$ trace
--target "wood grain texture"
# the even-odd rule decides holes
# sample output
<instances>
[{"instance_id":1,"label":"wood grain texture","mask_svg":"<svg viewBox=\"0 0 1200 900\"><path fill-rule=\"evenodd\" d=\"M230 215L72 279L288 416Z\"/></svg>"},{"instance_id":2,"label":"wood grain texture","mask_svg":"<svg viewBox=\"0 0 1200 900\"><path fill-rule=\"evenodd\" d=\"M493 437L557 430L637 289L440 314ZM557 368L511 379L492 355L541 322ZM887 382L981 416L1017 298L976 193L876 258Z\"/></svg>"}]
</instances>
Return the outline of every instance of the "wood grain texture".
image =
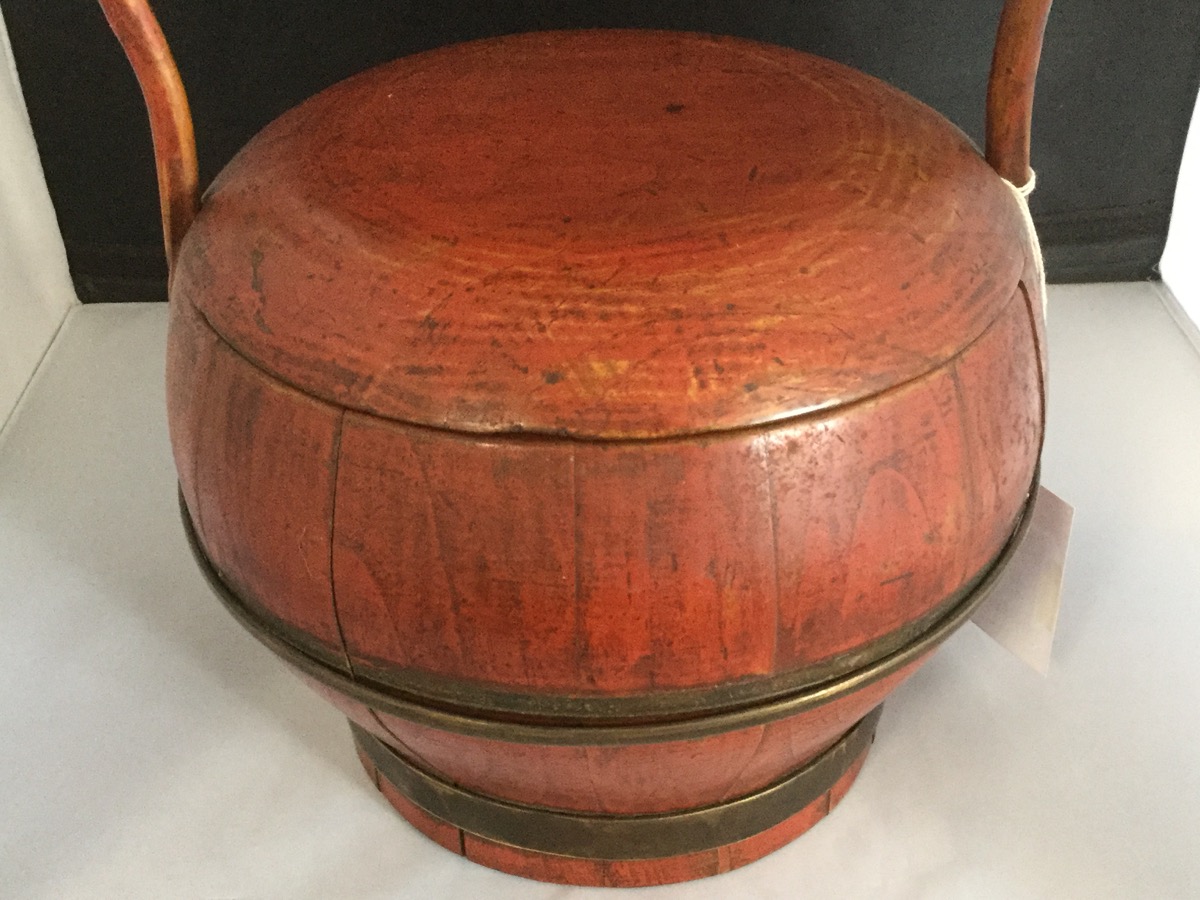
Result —
<instances>
[{"instance_id":1,"label":"wood grain texture","mask_svg":"<svg viewBox=\"0 0 1200 900\"><path fill-rule=\"evenodd\" d=\"M100 0L100 5L134 70L146 101L154 145L167 264L172 266L181 242L199 206L198 169L191 115L178 70L160 27L145 0ZM987 99L987 160L1001 176L1022 187L1032 174L1029 163L1033 97L1045 26L1052 0L1006 0L997 31ZM683 112L682 103L669 105L669 112Z\"/></svg>"},{"instance_id":2,"label":"wood grain texture","mask_svg":"<svg viewBox=\"0 0 1200 900\"><path fill-rule=\"evenodd\" d=\"M1004 545L1019 514L1036 465L1042 431L1039 357L1025 294L1018 289L983 335L940 369L865 401L762 430L650 443L586 443L456 435L349 413L342 434L333 558L335 585L348 647L358 669L385 683L413 673L518 693L625 696L770 679L863 651L938 607L986 567Z\"/></svg>"},{"instance_id":3,"label":"wood grain texture","mask_svg":"<svg viewBox=\"0 0 1200 900\"><path fill-rule=\"evenodd\" d=\"M328 649L342 646L324 561L331 554L343 629L358 671L387 680L415 670L433 672L468 689L481 684L534 694L633 696L764 680L874 645L940 604L987 564L1008 537L1036 463L1042 416L1036 308L1019 289L999 320L944 369L862 403L768 429L684 441L596 444L454 435L351 414L344 415L269 378L232 353L185 304L179 307L171 367L172 403L185 494L200 495L188 473L199 458L214 485L217 521L247 514L223 507L224 499L281 520L268 527L237 525L259 542L305 535L307 557L284 556L296 578L319 579L315 592L243 586L240 591ZM238 536L216 534L210 552L231 583L280 574L237 572L240 566L269 570L282 545L245 550ZM255 434L284 433L299 440L275 450L287 463L252 460ZM239 429L213 422L200 436L198 423L232 415L252 423ZM261 396L271 399L266 431L253 432ZM207 397L198 407L188 376L199 371ZM334 517L339 524L332 551L325 542ZM209 515L194 498L202 535Z\"/></svg>"},{"instance_id":4,"label":"wood grain texture","mask_svg":"<svg viewBox=\"0 0 1200 900\"><path fill-rule=\"evenodd\" d=\"M999 249L1019 242L1023 227L1019 205L963 135L934 112L893 88L838 64L782 48L728 38L621 30L520 35L452 47L396 61L331 88L269 125L217 179L188 238L174 293L195 300L218 331L242 354L312 395L388 418L471 432L519 431L613 438L674 435L756 424L852 401L938 367L981 333L1012 295L1022 260Z\"/></svg>"}]
</instances>

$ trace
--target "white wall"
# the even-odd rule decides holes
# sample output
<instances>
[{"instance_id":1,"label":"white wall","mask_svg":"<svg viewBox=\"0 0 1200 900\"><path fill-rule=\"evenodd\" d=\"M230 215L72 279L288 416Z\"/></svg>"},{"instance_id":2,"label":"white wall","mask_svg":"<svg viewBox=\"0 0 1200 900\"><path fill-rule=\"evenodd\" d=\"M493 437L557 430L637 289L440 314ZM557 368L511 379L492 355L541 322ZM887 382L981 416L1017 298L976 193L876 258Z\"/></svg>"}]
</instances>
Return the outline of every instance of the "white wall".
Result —
<instances>
[{"instance_id":1,"label":"white wall","mask_svg":"<svg viewBox=\"0 0 1200 900\"><path fill-rule=\"evenodd\" d=\"M1195 341L1200 340L1200 100L1192 119L1177 189L1167 245L1160 267L1163 279L1188 321L1180 323Z\"/></svg>"},{"instance_id":2,"label":"white wall","mask_svg":"<svg viewBox=\"0 0 1200 900\"><path fill-rule=\"evenodd\" d=\"M21 394L66 315L76 301L68 271L64 247L48 192L20 87L6 29L0 11L0 429L8 419Z\"/></svg>"}]
</instances>

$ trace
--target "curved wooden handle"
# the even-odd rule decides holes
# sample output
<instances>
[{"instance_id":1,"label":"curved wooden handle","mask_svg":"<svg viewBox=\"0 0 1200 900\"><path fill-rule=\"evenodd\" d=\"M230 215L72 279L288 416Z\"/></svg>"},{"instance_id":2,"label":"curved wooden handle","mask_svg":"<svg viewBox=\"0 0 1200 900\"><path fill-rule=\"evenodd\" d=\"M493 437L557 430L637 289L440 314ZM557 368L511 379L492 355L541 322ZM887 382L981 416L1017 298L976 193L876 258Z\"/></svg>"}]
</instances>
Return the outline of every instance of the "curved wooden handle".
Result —
<instances>
[{"instance_id":1,"label":"curved wooden handle","mask_svg":"<svg viewBox=\"0 0 1200 900\"><path fill-rule=\"evenodd\" d=\"M986 157L990 165L1003 177L1018 187L1025 187L1032 175L1030 164L1030 139L1034 90L1044 31L1052 0L1006 0L998 29L987 96Z\"/></svg>"},{"instance_id":2,"label":"curved wooden handle","mask_svg":"<svg viewBox=\"0 0 1200 900\"><path fill-rule=\"evenodd\" d=\"M192 121L185 92L178 71L163 34L146 0L99 0L109 24L125 52L136 74L148 109L154 146L167 265L172 268L181 241L198 209L198 169Z\"/></svg>"}]
</instances>

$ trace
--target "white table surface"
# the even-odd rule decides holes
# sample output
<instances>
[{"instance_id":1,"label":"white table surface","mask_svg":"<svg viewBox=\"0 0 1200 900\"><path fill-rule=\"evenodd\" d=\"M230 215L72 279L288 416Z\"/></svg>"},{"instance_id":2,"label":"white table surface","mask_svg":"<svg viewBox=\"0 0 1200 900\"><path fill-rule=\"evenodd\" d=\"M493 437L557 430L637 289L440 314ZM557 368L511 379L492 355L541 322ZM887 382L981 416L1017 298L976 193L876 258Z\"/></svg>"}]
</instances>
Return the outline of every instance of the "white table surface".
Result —
<instances>
[{"instance_id":1,"label":"white table surface","mask_svg":"<svg viewBox=\"0 0 1200 900\"><path fill-rule=\"evenodd\" d=\"M166 434L162 380L165 309L161 304L75 308L0 443L0 896L16 898L530 898L616 896L615 892L541 885L481 868L430 843L397 816L362 775L342 718L293 678L226 613L197 572L181 532ZM1042 481L1077 508L1051 674L1041 679L969 625L889 700L874 749L855 787L834 814L787 848L749 867L705 881L644 891L657 898L1196 898L1200 888L1200 359L1166 313L1155 285L1053 287L1050 313L1051 407Z\"/></svg>"}]
</instances>

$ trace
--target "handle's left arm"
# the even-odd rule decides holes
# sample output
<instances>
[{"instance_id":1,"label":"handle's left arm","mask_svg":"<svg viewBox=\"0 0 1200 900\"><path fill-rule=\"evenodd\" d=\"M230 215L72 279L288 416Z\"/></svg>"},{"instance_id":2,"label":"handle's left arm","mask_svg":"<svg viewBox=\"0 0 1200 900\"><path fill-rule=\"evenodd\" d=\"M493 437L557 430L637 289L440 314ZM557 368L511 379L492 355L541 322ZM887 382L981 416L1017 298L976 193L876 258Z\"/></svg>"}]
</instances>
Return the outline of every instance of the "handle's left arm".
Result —
<instances>
[{"instance_id":1,"label":"handle's left arm","mask_svg":"<svg viewBox=\"0 0 1200 900\"><path fill-rule=\"evenodd\" d=\"M145 0L99 0L109 24L122 46L136 74L148 109L154 146L167 265L172 268L180 243L198 208L198 170L192 121L185 92L175 63L159 25Z\"/></svg>"}]
</instances>

